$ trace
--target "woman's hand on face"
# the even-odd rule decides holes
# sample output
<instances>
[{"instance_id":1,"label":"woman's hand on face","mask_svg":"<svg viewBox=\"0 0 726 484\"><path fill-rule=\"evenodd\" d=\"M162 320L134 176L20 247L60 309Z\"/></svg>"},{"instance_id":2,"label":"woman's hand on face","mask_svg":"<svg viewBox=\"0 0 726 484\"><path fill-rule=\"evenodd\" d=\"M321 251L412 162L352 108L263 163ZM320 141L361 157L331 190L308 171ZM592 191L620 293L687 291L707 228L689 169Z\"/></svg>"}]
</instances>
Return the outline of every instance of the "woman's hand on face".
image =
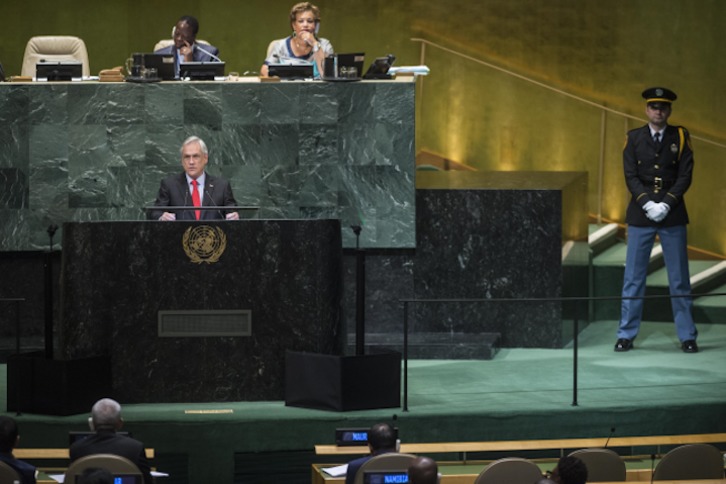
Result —
<instances>
[{"instance_id":1,"label":"woman's hand on face","mask_svg":"<svg viewBox=\"0 0 726 484\"><path fill-rule=\"evenodd\" d=\"M315 44L316 40L314 34L308 31L302 31L299 35L300 39L304 42L311 46Z\"/></svg>"}]
</instances>

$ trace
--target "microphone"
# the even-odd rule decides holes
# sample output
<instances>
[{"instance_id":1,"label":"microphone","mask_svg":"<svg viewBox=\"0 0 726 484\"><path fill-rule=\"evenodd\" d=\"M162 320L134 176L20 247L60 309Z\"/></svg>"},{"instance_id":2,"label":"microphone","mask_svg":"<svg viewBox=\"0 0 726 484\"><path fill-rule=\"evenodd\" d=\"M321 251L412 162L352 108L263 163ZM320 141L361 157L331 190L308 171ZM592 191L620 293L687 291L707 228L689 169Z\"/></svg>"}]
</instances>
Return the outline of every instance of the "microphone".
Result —
<instances>
[{"instance_id":1,"label":"microphone","mask_svg":"<svg viewBox=\"0 0 726 484\"><path fill-rule=\"evenodd\" d=\"M214 201L210 193L208 193L210 192L205 190L205 194L211 203L212 206L219 207ZM217 212L223 220L226 218L225 215L222 210L218 210ZM210 188L214 188L214 185L209 185Z\"/></svg>"},{"instance_id":2,"label":"microphone","mask_svg":"<svg viewBox=\"0 0 726 484\"><path fill-rule=\"evenodd\" d=\"M607 438L605 443L604 448L607 448L609 441L613 435L616 429L615 427L611 427L610 432L610 433Z\"/></svg>"},{"instance_id":3,"label":"microphone","mask_svg":"<svg viewBox=\"0 0 726 484\"><path fill-rule=\"evenodd\" d=\"M188 201L188 197L190 196L188 187L184 189L182 189L183 193L183 202L182 206L187 206ZM182 220L186 218L188 216L187 213L189 211L183 211L180 215Z\"/></svg>"},{"instance_id":4,"label":"microphone","mask_svg":"<svg viewBox=\"0 0 726 484\"><path fill-rule=\"evenodd\" d=\"M223 60L211 52L204 49L197 43L193 44L197 50L198 49L207 54L218 62L224 62Z\"/></svg>"},{"instance_id":5,"label":"microphone","mask_svg":"<svg viewBox=\"0 0 726 484\"><path fill-rule=\"evenodd\" d=\"M656 455L655 454L651 454L651 476L650 483L653 484L654 476L654 468Z\"/></svg>"}]
</instances>

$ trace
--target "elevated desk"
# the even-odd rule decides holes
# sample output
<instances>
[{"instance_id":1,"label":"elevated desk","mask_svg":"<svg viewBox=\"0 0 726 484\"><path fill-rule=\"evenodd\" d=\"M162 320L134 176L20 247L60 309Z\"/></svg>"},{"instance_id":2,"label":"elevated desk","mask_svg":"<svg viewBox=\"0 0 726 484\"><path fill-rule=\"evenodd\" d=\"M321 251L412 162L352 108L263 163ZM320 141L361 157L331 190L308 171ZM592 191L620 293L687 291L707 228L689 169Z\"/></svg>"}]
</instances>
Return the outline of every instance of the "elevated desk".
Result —
<instances>
[{"instance_id":1,"label":"elevated desk","mask_svg":"<svg viewBox=\"0 0 726 484\"><path fill-rule=\"evenodd\" d=\"M110 356L114 397L127 403L283 400L285 349L335 354L340 328L341 266L341 238L339 220L255 220L207 222L99 222L69 223L64 226L62 270L62 316L59 327L59 358L64 359ZM205 251L210 253L208 260L198 260Z\"/></svg>"}]
</instances>

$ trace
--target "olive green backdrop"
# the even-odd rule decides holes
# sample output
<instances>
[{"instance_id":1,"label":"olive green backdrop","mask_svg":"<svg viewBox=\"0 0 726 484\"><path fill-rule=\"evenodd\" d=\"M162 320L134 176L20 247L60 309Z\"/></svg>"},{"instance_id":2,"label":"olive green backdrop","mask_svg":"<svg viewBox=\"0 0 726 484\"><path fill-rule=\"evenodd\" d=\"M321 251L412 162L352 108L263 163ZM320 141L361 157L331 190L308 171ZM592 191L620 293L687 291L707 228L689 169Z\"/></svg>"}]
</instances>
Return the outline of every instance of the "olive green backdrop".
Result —
<instances>
[{"instance_id":1,"label":"olive green backdrop","mask_svg":"<svg viewBox=\"0 0 726 484\"><path fill-rule=\"evenodd\" d=\"M399 64L421 63L421 44L410 39L419 37L449 50L427 45L424 60L433 72L418 84L417 148L483 170L584 170L589 172L589 212L621 223L628 197L621 172L621 152L625 131L644 122L603 110L542 86L550 86L615 111L643 118L642 89L660 83L679 93L671 123L685 125L694 136L696 165L693 185L687 196L691 218L690 245L722 256L726 255L726 102L723 89L726 78L726 2L719 0L496 0L463 1L395 0L385 1L332 0L316 2L322 11L321 35L331 40L337 51L365 51L369 58L395 52ZM92 72L122 64L132 51L150 51L157 40L168 37L180 14L197 15L201 25L199 36L219 47L229 71L254 73L260 68L268 42L288 34L290 1L159 0L99 1L6 0L0 4L3 29L0 35L0 60L8 74L19 74L25 44L30 36L45 34L74 34L86 40ZM542 85L500 71L481 62L511 71Z\"/></svg>"}]
</instances>

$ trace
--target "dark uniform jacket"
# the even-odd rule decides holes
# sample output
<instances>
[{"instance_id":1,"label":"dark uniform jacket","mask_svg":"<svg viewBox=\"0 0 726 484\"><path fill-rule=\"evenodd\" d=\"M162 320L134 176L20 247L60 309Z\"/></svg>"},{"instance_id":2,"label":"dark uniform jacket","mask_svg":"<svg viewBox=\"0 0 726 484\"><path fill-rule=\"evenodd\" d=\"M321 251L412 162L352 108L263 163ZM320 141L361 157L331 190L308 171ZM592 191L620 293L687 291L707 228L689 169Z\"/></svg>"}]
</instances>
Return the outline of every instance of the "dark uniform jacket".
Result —
<instances>
[{"instance_id":1,"label":"dark uniform jacket","mask_svg":"<svg viewBox=\"0 0 726 484\"><path fill-rule=\"evenodd\" d=\"M628 132L623 154L624 172L627 186L632 196L626 214L626 223L635 226L659 226L664 227L688 224L689 220L683 197L691 183L694 160L688 132L684 128L667 125L658 150L652 137L649 126L646 125ZM643 207L648 201L668 203L670 211L664 220L658 223L648 219Z\"/></svg>"}]
</instances>

